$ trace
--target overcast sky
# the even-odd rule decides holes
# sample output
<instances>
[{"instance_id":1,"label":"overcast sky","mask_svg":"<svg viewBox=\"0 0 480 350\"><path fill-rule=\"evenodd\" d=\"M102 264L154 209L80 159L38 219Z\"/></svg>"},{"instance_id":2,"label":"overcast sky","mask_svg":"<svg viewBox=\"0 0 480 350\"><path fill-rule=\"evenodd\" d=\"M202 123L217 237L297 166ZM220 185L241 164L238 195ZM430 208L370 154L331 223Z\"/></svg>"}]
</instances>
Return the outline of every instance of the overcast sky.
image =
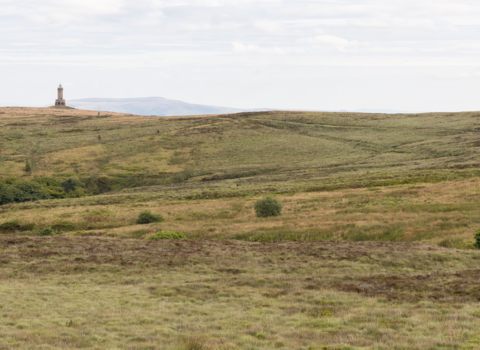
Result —
<instances>
[{"instance_id":1,"label":"overcast sky","mask_svg":"<svg viewBox=\"0 0 480 350\"><path fill-rule=\"evenodd\" d=\"M452 0L334 0L328 1L272 0L0 0L0 105L40 106L54 104L58 83L64 84L66 100L93 97L136 97L159 96L195 103L244 108L323 109L328 110L370 108L416 111L447 111L480 110L480 1Z\"/></svg>"}]
</instances>

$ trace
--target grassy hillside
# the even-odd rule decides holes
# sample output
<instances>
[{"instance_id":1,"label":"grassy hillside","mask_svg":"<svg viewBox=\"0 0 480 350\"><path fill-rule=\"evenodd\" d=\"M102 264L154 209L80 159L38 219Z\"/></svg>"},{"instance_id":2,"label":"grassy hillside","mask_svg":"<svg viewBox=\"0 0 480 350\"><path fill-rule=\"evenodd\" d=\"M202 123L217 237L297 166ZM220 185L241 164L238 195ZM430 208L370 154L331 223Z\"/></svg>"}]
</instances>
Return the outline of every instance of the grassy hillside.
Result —
<instances>
[{"instance_id":1,"label":"grassy hillside","mask_svg":"<svg viewBox=\"0 0 480 350\"><path fill-rule=\"evenodd\" d=\"M69 178L102 181L103 191L114 190L101 196L52 200L6 205L0 208L0 221L17 220L22 226L40 228L53 225L59 230L80 235L106 235L124 237L143 237L161 228L185 232L189 237L233 238L259 241L298 240L350 240L425 241L460 247L471 247L474 233L480 224L480 212L477 208L479 183L477 122L480 113L397 115L289 112L273 112L181 118L161 118L71 110L24 108L1 108L0 113L1 154L0 179L52 177L61 180ZM267 194L277 195L285 204L284 216L278 218L256 219L252 208L255 200ZM163 223L144 226L135 225L135 216L144 208L163 214L166 219ZM27 173L24 169L27 160L32 164L32 171Z\"/></svg>"},{"instance_id":2,"label":"grassy hillside","mask_svg":"<svg viewBox=\"0 0 480 350\"><path fill-rule=\"evenodd\" d=\"M480 349L480 316L478 282L480 274L480 250L474 250L473 234L480 228L480 179L478 125L480 113L393 115L336 113L276 112L180 118L162 118L64 109L0 108L0 193L34 189L47 200L11 202L0 207L0 349L59 349L240 350L269 349L300 350ZM253 207L257 199L274 194L283 204L282 217L256 218ZM156 241L145 239L161 230L183 232L187 241ZM164 216L164 222L136 225L136 217L144 209ZM53 228L55 236L39 237L42 228ZM69 185L82 187L67 193L64 185L69 178Z\"/></svg>"},{"instance_id":3,"label":"grassy hillside","mask_svg":"<svg viewBox=\"0 0 480 350\"><path fill-rule=\"evenodd\" d=\"M65 177L78 176L141 177L155 180L159 183L169 175L188 168L188 177L235 178L253 175L269 174L269 178L289 180L298 176L311 178L333 174L363 173L377 171L404 170L478 163L479 147L478 128L480 124L480 113L445 113L410 115L392 115L341 113L265 112L228 115L180 118L162 118L71 110L24 108L0 108L0 136L1 142L0 176L23 176L24 160L30 160L33 166L32 176L50 176Z\"/></svg>"}]
</instances>

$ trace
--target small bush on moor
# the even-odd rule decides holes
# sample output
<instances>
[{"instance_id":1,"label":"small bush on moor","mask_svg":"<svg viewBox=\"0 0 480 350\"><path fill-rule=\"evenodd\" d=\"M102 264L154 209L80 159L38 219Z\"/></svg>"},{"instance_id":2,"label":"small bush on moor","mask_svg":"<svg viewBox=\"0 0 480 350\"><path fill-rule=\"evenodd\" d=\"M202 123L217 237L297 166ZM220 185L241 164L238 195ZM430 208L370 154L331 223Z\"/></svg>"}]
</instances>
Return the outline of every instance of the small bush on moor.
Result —
<instances>
[{"instance_id":1,"label":"small bush on moor","mask_svg":"<svg viewBox=\"0 0 480 350\"><path fill-rule=\"evenodd\" d=\"M266 197L266 198L258 200L255 204L254 208L256 213L257 218L258 217L262 217L281 216L282 206L281 202L277 199L273 197L269 196Z\"/></svg>"},{"instance_id":2,"label":"small bush on moor","mask_svg":"<svg viewBox=\"0 0 480 350\"><path fill-rule=\"evenodd\" d=\"M169 231L160 231L154 235L147 238L147 239L152 240L172 239L178 239L185 240L186 238L184 234L179 232Z\"/></svg>"},{"instance_id":3,"label":"small bush on moor","mask_svg":"<svg viewBox=\"0 0 480 350\"><path fill-rule=\"evenodd\" d=\"M136 220L136 224L147 224L156 222L160 222L164 221L164 220L163 216L159 214L154 214L150 212L152 211L142 211Z\"/></svg>"},{"instance_id":4,"label":"small bush on moor","mask_svg":"<svg viewBox=\"0 0 480 350\"><path fill-rule=\"evenodd\" d=\"M40 229L39 235L42 236L53 236L55 233L54 229L51 228L53 227L46 227L41 230Z\"/></svg>"},{"instance_id":5,"label":"small bush on moor","mask_svg":"<svg viewBox=\"0 0 480 350\"><path fill-rule=\"evenodd\" d=\"M475 237L475 241L474 246L478 249L480 249L480 229L476 232Z\"/></svg>"}]
</instances>

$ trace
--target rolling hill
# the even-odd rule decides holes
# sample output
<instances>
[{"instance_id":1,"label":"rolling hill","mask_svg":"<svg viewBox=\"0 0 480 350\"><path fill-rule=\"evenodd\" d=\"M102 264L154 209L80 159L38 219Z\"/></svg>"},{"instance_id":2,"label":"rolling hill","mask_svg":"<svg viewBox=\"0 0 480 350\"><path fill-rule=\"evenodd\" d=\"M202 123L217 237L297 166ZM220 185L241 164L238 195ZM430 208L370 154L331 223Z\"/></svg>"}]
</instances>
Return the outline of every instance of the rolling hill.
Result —
<instances>
[{"instance_id":1,"label":"rolling hill","mask_svg":"<svg viewBox=\"0 0 480 350\"><path fill-rule=\"evenodd\" d=\"M121 217L108 215L96 224L87 214L72 214L68 228L128 236L137 228L132 224L136 210L119 208L120 203L145 202L147 208L158 201L168 206L170 201L181 201L185 204L170 207L169 225L193 237L208 236L274 240L300 237L304 240L331 239L364 240L427 240L440 241L448 234L457 235L457 246L472 244L472 231L480 221L480 213L472 203L479 196L476 192L480 154L478 133L480 113L439 113L403 115L274 111L200 116L159 118L127 114L48 108L0 108L0 182L33 181L52 188L37 198L62 198L60 183L68 179L76 180L83 193L97 195L92 197L50 200L27 204L10 204L19 207L81 205L88 208L105 202L108 213L123 212ZM288 214L281 225L267 222L251 223L251 212L246 211L249 199L268 194L280 196L292 204L284 204ZM62 222L60 209L38 220L46 225ZM365 219L361 213L382 213L383 220ZM194 209L190 204L196 201L200 207ZM27 161L32 171L24 171ZM415 211L426 212L418 218ZM239 211L231 210L238 205Z\"/></svg>"},{"instance_id":2,"label":"rolling hill","mask_svg":"<svg viewBox=\"0 0 480 350\"><path fill-rule=\"evenodd\" d=\"M14 198L0 207L1 348L84 349L112 348L181 350L298 349L409 349L478 349L480 321L478 280L480 275L480 251L474 248L474 234L480 226L480 138L480 113L385 114L276 111L163 118L120 113L51 108L0 108L0 200ZM253 208L257 200L271 194L284 204L281 217L256 218ZM163 217L163 221L137 225L137 216L146 210ZM187 240L153 240L159 231L182 232Z\"/></svg>"}]
</instances>

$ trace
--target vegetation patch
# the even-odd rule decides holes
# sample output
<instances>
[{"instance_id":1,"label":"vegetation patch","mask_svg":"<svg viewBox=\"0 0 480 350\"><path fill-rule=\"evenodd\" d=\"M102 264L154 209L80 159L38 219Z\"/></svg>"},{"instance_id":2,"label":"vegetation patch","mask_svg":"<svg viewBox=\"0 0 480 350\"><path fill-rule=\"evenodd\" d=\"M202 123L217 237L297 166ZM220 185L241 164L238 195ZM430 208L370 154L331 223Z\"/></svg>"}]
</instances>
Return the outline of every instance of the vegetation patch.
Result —
<instances>
[{"instance_id":1,"label":"vegetation patch","mask_svg":"<svg viewBox=\"0 0 480 350\"><path fill-rule=\"evenodd\" d=\"M184 234L179 232L169 231L161 231L149 237L146 239L153 240L173 239L176 239L185 240L186 238Z\"/></svg>"},{"instance_id":2,"label":"vegetation patch","mask_svg":"<svg viewBox=\"0 0 480 350\"><path fill-rule=\"evenodd\" d=\"M16 231L33 231L36 227L36 225L32 223L22 224L17 220L11 220L0 224L0 233L12 233Z\"/></svg>"},{"instance_id":3,"label":"vegetation patch","mask_svg":"<svg viewBox=\"0 0 480 350\"><path fill-rule=\"evenodd\" d=\"M279 200L273 197L269 196L266 197L266 198L259 200L256 202L254 207L255 211L257 217L263 217L280 216L281 214L282 209L282 205Z\"/></svg>"},{"instance_id":4,"label":"vegetation patch","mask_svg":"<svg viewBox=\"0 0 480 350\"><path fill-rule=\"evenodd\" d=\"M17 230L20 230L21 226L19 221L17 220L11 220L13 221L8 221L1 224L0 225L0 232L5 233L9 233L13 232Z\"/></svg>"},{"instance_id":5,"label":"vegetation patch","mask_svg":"<svg viewBox=\"0 0 480 350\"><path fill-rule=\"evenodd\" d=\"M66 221L62 221L52 224L50 227L55 231L62 231L60 232L69 231L73 231L76 229L76 225L74 223Z\"/></svg>"},{"instance_id":6,"label":"vegetation patch","mask_svg":"<svg viewBox=\"0 0 480 350\"><path fill-rule=\"evenodd\" d=\"M337 282L334 287L341 291L362 293L367 296L374 297L383 297L389 300L416 302L422 300L433 300L439 302L480 302L480 291L476 286L477 282L480 277L480 270L468 270L458 271L453 274L430 274L410 276L393 275L387 276L364 277L346 282Z\"/></svg>"},{"instance_id":7,"label":"vegetation patch","mask_svg":"<svg viewBox=\"0 0 480 350\"><path fill-rule=\"evenodd\" d=\"M136 220L136 224L146 224L160 222L164 221L164 219L162 215L158 214L154 214L150 211L142 211L138 216Z\"/></svg>"},{"instance_id":8,"label":"vegetation patch","mask_svg":"<svg viewBox=\"0 0 480 350\"><path fill-rule=\"evenodd\" d=\"M46 227L42 229L41 229L39 233L39 236L52 236L56 233L54 229L51 227Z\"/></svg>"}]
</instances>

